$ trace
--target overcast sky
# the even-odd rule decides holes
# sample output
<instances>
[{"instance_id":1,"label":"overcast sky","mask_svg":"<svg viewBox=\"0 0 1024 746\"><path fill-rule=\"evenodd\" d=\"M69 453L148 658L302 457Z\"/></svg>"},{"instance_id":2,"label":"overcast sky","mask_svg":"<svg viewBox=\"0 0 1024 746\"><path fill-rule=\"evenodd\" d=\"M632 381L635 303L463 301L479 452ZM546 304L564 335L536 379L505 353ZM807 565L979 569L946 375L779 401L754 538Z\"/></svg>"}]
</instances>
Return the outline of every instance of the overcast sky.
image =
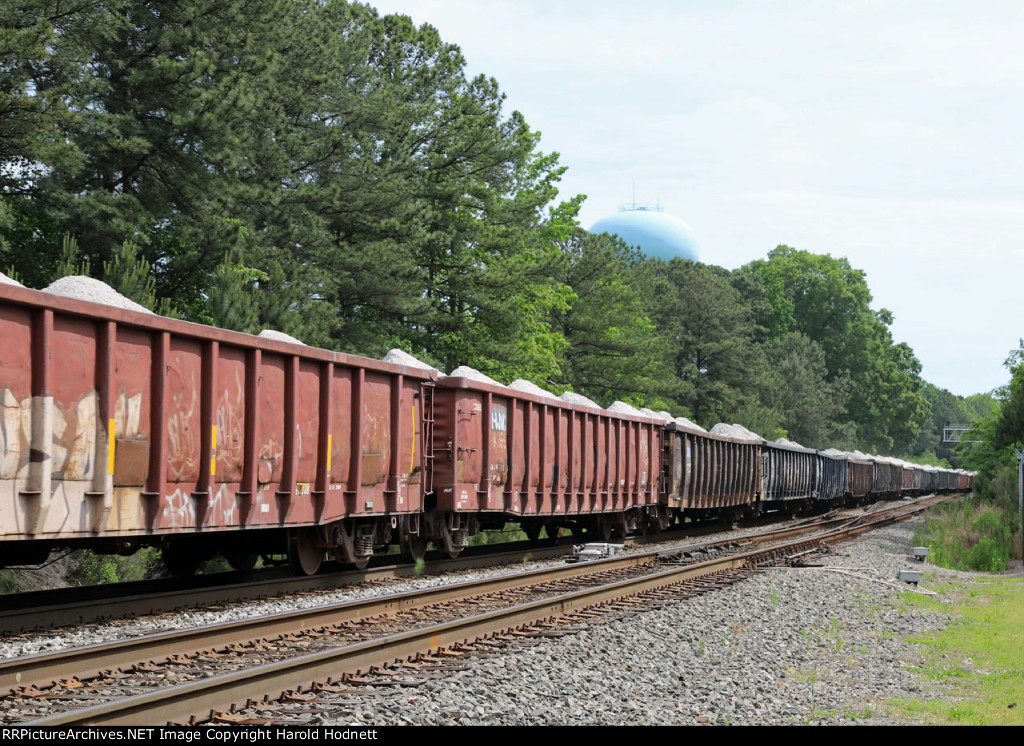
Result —
<instances>
[{"instance_id":1,"label":"overcast sky","mask_svg":"<svg viewBox=\"0 0 1024 746\"><path fill-rule=\"evenodd\" d=\"M508 109L521 111L532 128L542 132L541 149L558 152L568 171L561 185L561 195L588 194L580 219L585 228L631 200L656 202L691 225L700 240L702 261L732 269L762 257L779 244L840 257L866 272L876 307L894 312L893 337L914 347L926 380L960 395L988 391L1009 381L1001 362L1024 335L1024 249L1024 160L1019 139L1024 135L1024 2L785 2L634 0L629 3L597 0L382 0L373 3L381 13L401 13L438 28L444 40L461 46L471 72L494 76L507 96Z\"/></svg>"}]
</instances>

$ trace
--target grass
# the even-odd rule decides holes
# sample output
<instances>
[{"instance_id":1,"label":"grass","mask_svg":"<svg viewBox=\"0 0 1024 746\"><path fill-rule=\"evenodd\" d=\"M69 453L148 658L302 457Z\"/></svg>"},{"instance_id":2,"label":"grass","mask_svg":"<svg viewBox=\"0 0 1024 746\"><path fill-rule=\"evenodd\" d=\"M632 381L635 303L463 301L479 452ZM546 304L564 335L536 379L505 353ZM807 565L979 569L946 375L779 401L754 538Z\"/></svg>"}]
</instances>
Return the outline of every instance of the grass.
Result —
<instances>
[{"instance_id":1,"label":"grass","mask_svg":"<svg viewBox=\"0 0 1024 746\"><path fill-rule=\"evenodd\" d=\"M915 595L908 595L904 602L906 606L951 613L958 621L940 632L911 640L924 646L925 665L921 673L945 691L941 699L916 699L902 698L889 703L897 713L906 718L931 724L1024 725L1024 578L981 577L962 581L949 581L928 585L950 603Z\"/></svg>"},{"instance_id":2,"label":"grass","mask_svg":"<svg viewBox=\"0 0 1024 746\"><path fill-rule=\"evenodd\" d=\"M976 499L966 498L938 506L915 530L914 543L933 548L928 561L937 565L950 568L986 572L1000 572L1006 570L1011 556L1020 556L1019 533L1015 536L1015 530L1019 521L1015 507Z\"/></svg>"}]
</instances>

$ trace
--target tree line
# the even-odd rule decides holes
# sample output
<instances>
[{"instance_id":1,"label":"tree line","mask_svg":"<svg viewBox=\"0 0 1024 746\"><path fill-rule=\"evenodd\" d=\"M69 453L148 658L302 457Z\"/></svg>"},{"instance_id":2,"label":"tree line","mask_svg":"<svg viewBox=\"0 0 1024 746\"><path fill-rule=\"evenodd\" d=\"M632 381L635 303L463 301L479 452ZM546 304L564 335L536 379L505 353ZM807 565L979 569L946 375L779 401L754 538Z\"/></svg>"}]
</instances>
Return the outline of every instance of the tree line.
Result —
<instances>
[{"instance_id":1,"label":"tree line","mask_svg":"<svg viewBox=\"0 0 1024 746\"><path fill-rule=\"evenodd\" d=\"M466 364L505 382L525 377L557 393L570 389L606 405L617 399L686 416L702 425L736 421L769 438L785 435L806 445L941 459L941 418L977 418L988 404L961 399L924 382L913 350L891 338L892 313L873 309L866 277L846 260L783 246L734 271L695 262L650 260L612 236L586 233L576 219L584 196L558 199L563 167L518 112L509 111L495 79L468 75L462 53L430 27L342 0L29 1L0 7L0 267L30 287L42 288L64 274L89 274L160 313L250 333L273 327L320 347L376 357L397 346L446 371Z\"/></svg>"}]
</instances>

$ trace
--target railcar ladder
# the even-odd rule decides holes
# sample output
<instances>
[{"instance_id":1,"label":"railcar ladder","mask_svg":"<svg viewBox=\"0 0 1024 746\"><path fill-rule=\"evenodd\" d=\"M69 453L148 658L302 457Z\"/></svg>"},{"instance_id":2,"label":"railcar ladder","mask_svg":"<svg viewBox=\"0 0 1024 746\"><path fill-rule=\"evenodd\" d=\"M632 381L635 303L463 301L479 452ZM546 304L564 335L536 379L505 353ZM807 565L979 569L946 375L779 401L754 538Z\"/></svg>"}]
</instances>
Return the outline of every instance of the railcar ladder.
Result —
<instances>
[{"instance_id":1,"label":"railcar ladder","mask_svg":"<svg viewBox=\"0 0 1024 746\"><path fill-rule=\"evenodd\" d=\"M434 432L434 398L435 384L431 382L424 382L421 389L422 403L422 449L424 465L423 484L423 494L430 494L433 490Z\"/></svg>"}]
</instances>

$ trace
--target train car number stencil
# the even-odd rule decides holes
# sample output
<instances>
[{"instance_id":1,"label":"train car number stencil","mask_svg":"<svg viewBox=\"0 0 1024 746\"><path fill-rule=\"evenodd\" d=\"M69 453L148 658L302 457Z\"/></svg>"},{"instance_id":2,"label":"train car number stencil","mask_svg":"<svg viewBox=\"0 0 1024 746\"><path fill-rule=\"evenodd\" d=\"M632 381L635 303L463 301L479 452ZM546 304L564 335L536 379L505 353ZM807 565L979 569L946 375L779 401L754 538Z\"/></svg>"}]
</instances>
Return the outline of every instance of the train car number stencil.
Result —
<instances>
[{"instance_id":1,"label":"train car number stencil","mask_svg":"<svg viewBox=\"0 0 1024 746\"><path fill-rule=\"evenodd\" d=\"M496 431L505 432L507 429L507 411L503 408L495 406L492 410L491 415L492 422L491 425L492 431Z\"/></svg>"}]
</instances>

